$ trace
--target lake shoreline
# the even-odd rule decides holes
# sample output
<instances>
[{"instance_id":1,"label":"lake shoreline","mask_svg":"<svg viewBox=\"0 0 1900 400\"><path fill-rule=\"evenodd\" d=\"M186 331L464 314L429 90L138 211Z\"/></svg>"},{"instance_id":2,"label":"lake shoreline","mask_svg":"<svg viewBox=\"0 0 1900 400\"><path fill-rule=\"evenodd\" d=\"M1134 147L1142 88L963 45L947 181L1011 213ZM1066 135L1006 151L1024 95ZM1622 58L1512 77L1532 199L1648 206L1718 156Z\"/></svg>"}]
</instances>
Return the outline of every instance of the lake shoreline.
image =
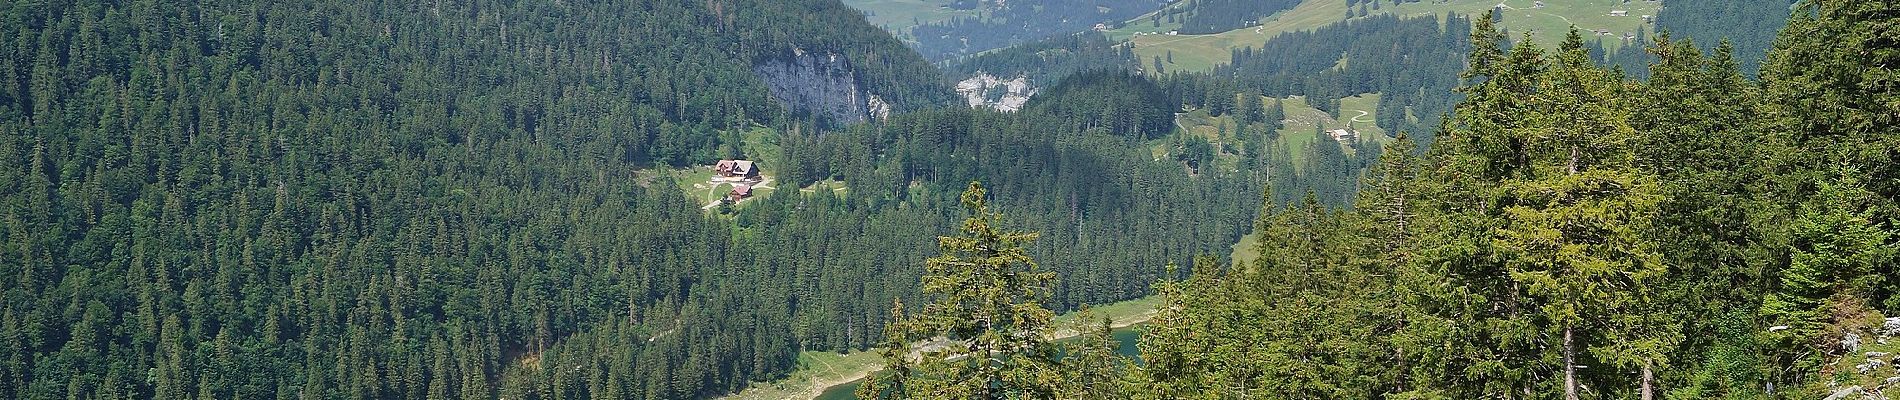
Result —
<instances>
[{"instance_id":1,"label":"lake shoreline","mask_svg":"<svg viewBox=\"0 0 1900 400\"><path fill-rule=\"evenodd\" d=\"M825 377L820 376L803 379L773 382L755 382L744 390L719 398L727 400L772 399L814 399L836 387L862 381L872 373L884 367L881 359L874 362L850 366L851 370L841 375ZM1092 308L1095 318L1108 317L1111 329L1122 329L1151 321L1159 303L1159 297L1151 296ZM1073 328L1058 328L1051 336L1051 340L1062 340L1080 336L1080 331ZM1070 313L1056 318L1057 326L1075 326L1080 313ZM875 349L852 352L834 357L845 358L875 356ZM824 363L815 359L814 363Z\"/></svg>"},{"instance_id":2,"label":"lake shoreline","mask_svg":"<svg viewBox=\"0 0 1900 400\"><path fill-rule=\"evenodd\" d=\"M848 376L852 379L836 382L832 382L818 388L816 392L809 393L809 397L801 396L799 398L817 399L834 388L863 381L870 373L883 369L881 367L870 371L864 371ZM1118 330L1144 324L1151 321L1155 312L1151 309L1135 315L1128 316L1124 319L1110 319L1110 330ZM1060 341L1081 336L1081 332L1073 328L1061 328L1049 337L1051 341Z\"/></svg>"}]
</instances>

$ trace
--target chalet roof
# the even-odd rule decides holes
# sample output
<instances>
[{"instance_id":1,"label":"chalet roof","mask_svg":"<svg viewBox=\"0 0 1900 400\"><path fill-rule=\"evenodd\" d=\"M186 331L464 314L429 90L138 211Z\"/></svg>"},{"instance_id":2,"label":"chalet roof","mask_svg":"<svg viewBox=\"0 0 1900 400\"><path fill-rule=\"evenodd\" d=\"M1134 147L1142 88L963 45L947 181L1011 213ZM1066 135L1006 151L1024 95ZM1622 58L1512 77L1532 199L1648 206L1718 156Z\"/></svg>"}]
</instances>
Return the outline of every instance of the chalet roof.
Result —
<instances>
[{"instance_id":1,"label":"chalet roof","mask_svg":"<svg viewBox=\"0 0 1900 400\"><path fill-rule=\"evenodd\" d=\"M749 176L756 173L756 166L754 162L747 160L719 160L714 167L715 171L719 172L724 176Z\"/></svg>"}]
</instances>

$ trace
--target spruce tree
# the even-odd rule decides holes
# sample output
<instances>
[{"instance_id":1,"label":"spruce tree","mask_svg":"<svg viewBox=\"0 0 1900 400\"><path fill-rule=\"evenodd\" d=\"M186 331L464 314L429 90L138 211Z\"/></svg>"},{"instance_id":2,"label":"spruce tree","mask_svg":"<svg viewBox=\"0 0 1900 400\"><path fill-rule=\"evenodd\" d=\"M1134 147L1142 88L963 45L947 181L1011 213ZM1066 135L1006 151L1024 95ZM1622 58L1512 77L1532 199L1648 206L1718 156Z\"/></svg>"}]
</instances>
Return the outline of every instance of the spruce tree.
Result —
<instances>
[{"instance_id":1,"label":"spruce tree","mask_svg":"<svg viewBox=\"0 0 1900 400\"><path fill-rule=\"evenodd\" d=\"M1122 379L1125 373L1126 360L1117 353L1118 344L1114 337L1111 322L1108 318L1095 319L1095 314L1086 309L1080 311L1076 320L1085 324L1076 328L1083 331L1081 336L1064 347L1065 354L1062 360L1063 382L1057 398L1079 400L1116 400L1128 398L1128 393L1124 390Z\"/></svg>"},{"instance_id":2,"label":"spruce tree","mask_svg":"<svg viewBox=\"0 0 1900 400\"><path fill-rule=\"evenodd\" d=\"M928 340L932 343L916 349L921 359L908 367L901 357L887 357L892 371L902 375L889 378L891 382L901 382L885 393L865 393L867 398L997 399L1014 398L1047 398L1055 395L1061 379L1055 346L1048 341L1053 313L1041 305L1047 300L1054 273L1041 271L1034 260L1029 258L1024 247L1038 236L1032 233L1005 230L1000 214L989 209L986 189L976 181L960 196L967 216L959 229L960 235L938 238L942 255L928 259L923 284L924 293L936 299L911 318L895 322L896 337Z\"/></svg>"},{"instance_id":3,"label":"spruce tree","mask_svg":"<svg viewBox=\"0 0 1900 400\"><path fill-rule=\"evenodd\" d=\"M1627 124L1627 111L1622 108L1623 87L1616 77L1591 63L1579 35L1573 28L1561 49L1553 69L1538 84L1529 125L1509 132L1525 142L1529 164L1523 174L1503 182L1506 221L1497 238L1512 279L1526 288L1526 292L1537 300L1542 315L1560 331L1564 397L1573 400L1579 398L1579 352L1584 351L1601 331L1630 331L1627 320L1616 318L1620 312L1632 311L1642 299L1636 292L1663 271L1651 247L1638 233L1653 212L1656 200L1646 179L1631 169L1628 143L1634 133ZM1647 368L1656 354L1628 355Z\"/></svg>"}]
</instances>

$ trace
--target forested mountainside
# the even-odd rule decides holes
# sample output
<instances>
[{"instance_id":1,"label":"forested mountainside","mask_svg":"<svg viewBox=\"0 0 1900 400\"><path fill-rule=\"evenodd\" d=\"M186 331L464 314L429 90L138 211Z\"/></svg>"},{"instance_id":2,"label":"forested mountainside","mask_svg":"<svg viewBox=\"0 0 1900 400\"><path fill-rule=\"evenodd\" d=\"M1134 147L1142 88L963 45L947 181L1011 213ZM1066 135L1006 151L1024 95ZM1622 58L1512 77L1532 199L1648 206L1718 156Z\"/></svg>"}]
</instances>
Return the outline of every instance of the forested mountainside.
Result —
<instances>
[{"instance_id":1,"label":"forested mountainside","mask_svg":"<svg viewBox=\"0 0 1900 400\"><path fill-rule=\"evenodd\" d=\"M1635 84L1588 63L1580 39L1548 53L1531 44L1504 51L1481 24L1463 92L1469 95L1434 149L1422 159L1388 151L1352 212L1297 205L1270 212L1262 221L1261 262L1195 278L1184 284L1182 325L1152 336L1157 350L1179 349L1180 388L1206 388L1223 378L1244 379L1289 396L1375 397L1382 393L1470 398L1514 391L1537 397L1581 392L1584 397L1631 398L1651 393L1672 398L1820 397L1856 386L1877 392L1894 372L1873 340L1897 335L1900 301L1893 290L1896 204L1893 127L1853 121L1891 120L1895 110L1876 102L1830 101L1821 99L1896 99L1900 94L1882 85L1891 61L1863 48L1893 35L1876 27L1894 17L1862 2L1821 2L1791 24L1759 83L1747 82L1726 50L1707 58L1686 43L1659 43L1652 78ZM1235 358L1194 351L1226 343L1255 343L1268 360L1285 357L1334 360L1285 366L1258 362L1258 369L1222 367ZM1320 371L1363 380L1302 379ZM1249 316L1260 325L1233 326L1233 312ZM1184 336L1207 329L1223 329L1219 335Z\"/></svg>"},{"instance_id":2,"label":"forested mountainside","mask_svg":"<svg viewBox=\"0 0 1900 400\"><path fill-rule=\"evenodd\" d=\"M790 370L799 351L845 350L877 343L890 299L910 297L931 238L954 227L956 192L973 179L992 183L1000 209L1048 238L1031 252L1066 277L1052 294L1056 308L1140 297L1168 264L1223 249L1245 232L1265 179L1254 168L1194 173L1178 162L1153 160L1144 142L1112 132L1076 128L1044 113L906 112L947 104L949 92L931 65L835 1L226 4L9 2L0 7L2 51L30 56L0 58L0 277L0 398L699 398L725 393ZM854 84L896 105L889 122L837 129L793 105L783 108L757 67L800 52L847 60ZM760 162L790 189L824 180L850 190L779 191L725 214L709 211L645 169L742 156L741 129L768 129L784 157Z\"/></svg>"},{"instance_id":3,"label":"forested mountainside","mask_svg":"<svg viewBox=\"0 0 1900 400\"><path fill-rule=\"evenodd\" d=\"M1190 279L1156 284L1164 303L1141 338L1141 363L1115 357L1103 328L1081 343L1059 344L1037 339L1051 328L1046 311L1035 307L1043 271L1011 248L1034 234L997 228L1008 220L985 212L978 186L966 200L971 220L954 240L946 240L923 283L982 281L1009 291L975 292L935 283L924 307L888 328L907 339L944 336L970 345L924 350L921 359L886 352L891 371L858 391L860 398L1050 397L1055 398L1795 398L1888 399L1900 377L1894 356L1900 345L1900 208L1900 92L1893 83L1899 55L1880 48L1900 38L1890 27L1899 17L1877 2L1804 1L1779 37L1758 81L1748 80L1728 47L1707 54L1685 41L1654 43L1650 79L1634 80L1592 62L1585 41L1575 31L1553 51L1531 42L1509 46L1490 18L1478 18L1458 103L1430 150L1415 154L1408 139L1395 140L1363 179L1362 192L1353 208L1326 207L1311 199L1291 205L1268 203L1257 223L1259 260L1227 266L1215 259L1198 259ZM973 327L967 321L1009 321Z\"/></svg>"},{"instance_id":4,"label":"forested mountainside","mask_svg":"<svg viewBox=\"0 0 1900 400\"><path fill-rule=\"evenodd\" d=\"M1357 130L1371 124L1387 135L1407 131L1418 146L1429 146L1435 139L1436 126L1462 95L1451 90L1457 85L1456 73L1465 68L1470 18L1460 14L1396 16L1409 10L1465 7L1459 4L1393 2L1382 6L1387 12L1365 13L1377 9L1365 2L1347 2L1364 8L1346 19L1300 30L1277 33L1260 45L1234 48L1226 58L1232 62L1213 66L1210 76L1194 70L1175 70L1175 51L1136 47L1136 51L1153 55L1151 73L1161 74L1163 82L1190 82L1216 93L1239 92L1243 101L1262 94L1271 98L1303 97L1305 103L1329 114L1337 123L1328 128ZM1757 5L1711 5L1682 0L1677 9L1658 16L1659 30L1678 25L1699 26L1697 44L1707 51L1731 36L1759 45L1747 54L1731 51L1744 65L1744 75L1753 75L1746 65L1764 58L1769 37L1786 19L1787 9ZM1585 51L1598 63L1619 66L1628 77L1645 78L1652 58L1646 48L1655 39L1640 29L1623 36L1601 31L1585 31ZM1294 200L1307 189L1319 192L1322 203L1332 206L1348 205L1359 169L1375 157L1359 157L1343 162L1320 163L1348 168L1340 179L1296 179L1298 185L1277 195L1282 202ZM1536 19L1570 13L1575 20L1593 24L1640 16L1581 15L1576 13L1604 10L1537 6L1533 3L1509 7L1492 15L1497 26L1547 26ZM1204 105L1216 117L1237 105L1222 95L1183 99L1187 105ZM1294 145L1285 159L1311 160L1306 154L1329 154L1331 149ZM1257 32L1309 20L1309 16L1285 15L1253 30ZM1505 47L1531 42L1537 36L1508 32ZM1374 97L1377 102L1347 110L1346 100ZM1727 24L1682 23L1719 14ZM1185 38L1182 53L1208 51ZM1742 7L1746 13L1723 13L1721 7ZM1301 175L1317 176L1302 167ZM1276 138L1286 134L1274 127ZM1148 68L1150 59L1139 61Z\"/></svg>"},{"instance_id":5,"label":"forested mountainside","mask_svg":"<svg viewBox=\"0 0 1900 400\"><path fill-rule=\"evenodd\" d=\"M958 81L957 91L965 97L965 103L974 107L988 107L1006 111L1018 110L1044 89L1058 84L1070 76L1097 71L1119 71L1125 74L1140 71L1131 48L1109 40L1098 32L1084 32L996 50L942 64L948 76Z\"/></svg>"},{"instance_id":6,"label":"forested mountainside","mask_svg":"<svg viewBox=\"0 0 1900 400\"><path fill-rule=\"evenodd\" d=\"M1103 70L1136 71L1140 68L1131 48L1109 40L1099 32L1084 32L996 50L949 62L943 68L954 80L984 74L1005 78L1024 77L1039 87L1053 86L1066 77L1080 73Z\"/></svg>"},{"instance_id":7,"label":"forested mountainside","mask_svg":"<svg viewBox=\"0 0 1900 400\"><path fill-rule=\"evenodd\" d=\"M1234 80L1247 90L1276 97L1302 95L1309 98L1314 107L1338 115L1340 98L1366 93L1381 93L1376 120L1386 132L1410 131L1423 144L1430 144L1432 128L1458 99L1451 89L1457 86L1457 75L1464 67L1471 21L1466 17L1454 15L1401 18L1382 14L1334 24L1309 32L1293 32L1276 37L1260 47L1235 50L1232 64L1217 67L1213 73L1217 78Z\"/></svg>"},{"instance_id":8,"label":"forested mountainside","mask_svg":"<svg viewBox=\"0 0 1900 400\"><path fill-rule=\"evenodd\" d=\"M1020 366L1067 385L1039 392L1099 391L1105 398L1274 393L1282 397L1477 397L1498 393L1551 394L1560 371L1573 371L1587 396L1626 398L1641 371L1676 398L1747 396L1764 387L1801 396L1885 377L1841 368L1847 338L1881 339L1879 316L1895 314L1896 144L1888 10L1859 2L1824 0L1790 27L1757 85L1722 51L1712 60L1674 42L1657 44L1657 77L1641 83L1579 61L1590 45L1578 37L1553 54L1506 42L1486 24L1470 45L1467 19L1359 14L1335 26L1252 50L1216 74L1150 70L1101 36L1079 35L960 60L1053 85L1018 113L962 110L936 66L835 0L175 4L143 0L123 3L17 1L0 4L0 65L0 392L0 398L705 398L785 375L805 351L843 351L981 329L948 306L922 306L959 293L1017 302L1031 332L1046 312L1161 293L1169 302L1152 331L1145 367L1078 350L1093 368L1045 357ZM671 171L724 158L756 159L781 190L723 207L683 196ZM1014 1L978 19L950 22L1000 46L1091 21ZM935 244L954 254L1011 251L993 264L997 285L918 287L944 278ZM1402 139L1328 137L1344 97L1380 91L1376 124ZM1219 255L1251 228L1263 259L1229 269ZM1073 2L1071 11L1121 15L1127 2ZM1019 376L989 375L978 392L1017 387ZM989 344L1040 346L1035 335L1002 335ZM1024 259L1038 261L1029 279L1007 280Z\"/></svg>"},{"instance_id":9,"label":"forested mountainside","mask_svg":"<svg viewBox=\"0 0 1900 400\"><path fill-rule=\"evenodd\" d=\"M834 1L317 3L142 3L8 2L0 6L0 78L0 199L0 274L9 277L0 299L0 398L492 397L534 390L541 355L574 337L619 337L613 368L596 374L619 396L675 398L722 392L789 367L796 348L764 314L786 303L749 303L764 281L709 282L734 246L730 229L672 190L652 191L629 180L637 167L698 164L717 157L722 130L797 124L753 73L752 65L799 49L851 58L859 83L904 110L945 104L949 96L933 67Z\"/></svg>"}]
</instances>

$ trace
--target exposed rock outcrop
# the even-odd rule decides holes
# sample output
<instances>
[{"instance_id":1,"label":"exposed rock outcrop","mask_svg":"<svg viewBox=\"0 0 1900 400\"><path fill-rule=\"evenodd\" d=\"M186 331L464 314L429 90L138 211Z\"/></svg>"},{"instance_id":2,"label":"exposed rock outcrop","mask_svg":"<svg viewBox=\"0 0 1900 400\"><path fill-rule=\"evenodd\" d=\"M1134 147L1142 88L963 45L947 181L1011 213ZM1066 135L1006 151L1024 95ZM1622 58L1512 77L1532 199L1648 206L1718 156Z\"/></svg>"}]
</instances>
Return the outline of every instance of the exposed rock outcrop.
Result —
<instances>
[{"instance_id":1,"label":"exposed rock outcrop","mask_svg":"<svg viewBox=\"0 0 1900 400\"><path fill-rule=\"evenodd\" d=\"M849 124L888 118L892 108L888 102L865 90L849 60L841 54L808 52L795 48L789 58L768 59L753 66L753 70L764 82L773 97L790 110L813 113L835 124Z\"/></svg>"},{"instance_id":2,"label":"exposed rock outcrop","mask_svg":"<svg viewBox=\"0 0 1900 400\"><path fill-rule=\"evenodd\" d=\"M987 73L979 72L977 75L959 82L955 90L963 97L968 105L973 108L986 107L1002 111L1019 111L1036 92L1026 76L1018 76L1009 80L1003 80Z\"/></svg>"}]
</instances>

